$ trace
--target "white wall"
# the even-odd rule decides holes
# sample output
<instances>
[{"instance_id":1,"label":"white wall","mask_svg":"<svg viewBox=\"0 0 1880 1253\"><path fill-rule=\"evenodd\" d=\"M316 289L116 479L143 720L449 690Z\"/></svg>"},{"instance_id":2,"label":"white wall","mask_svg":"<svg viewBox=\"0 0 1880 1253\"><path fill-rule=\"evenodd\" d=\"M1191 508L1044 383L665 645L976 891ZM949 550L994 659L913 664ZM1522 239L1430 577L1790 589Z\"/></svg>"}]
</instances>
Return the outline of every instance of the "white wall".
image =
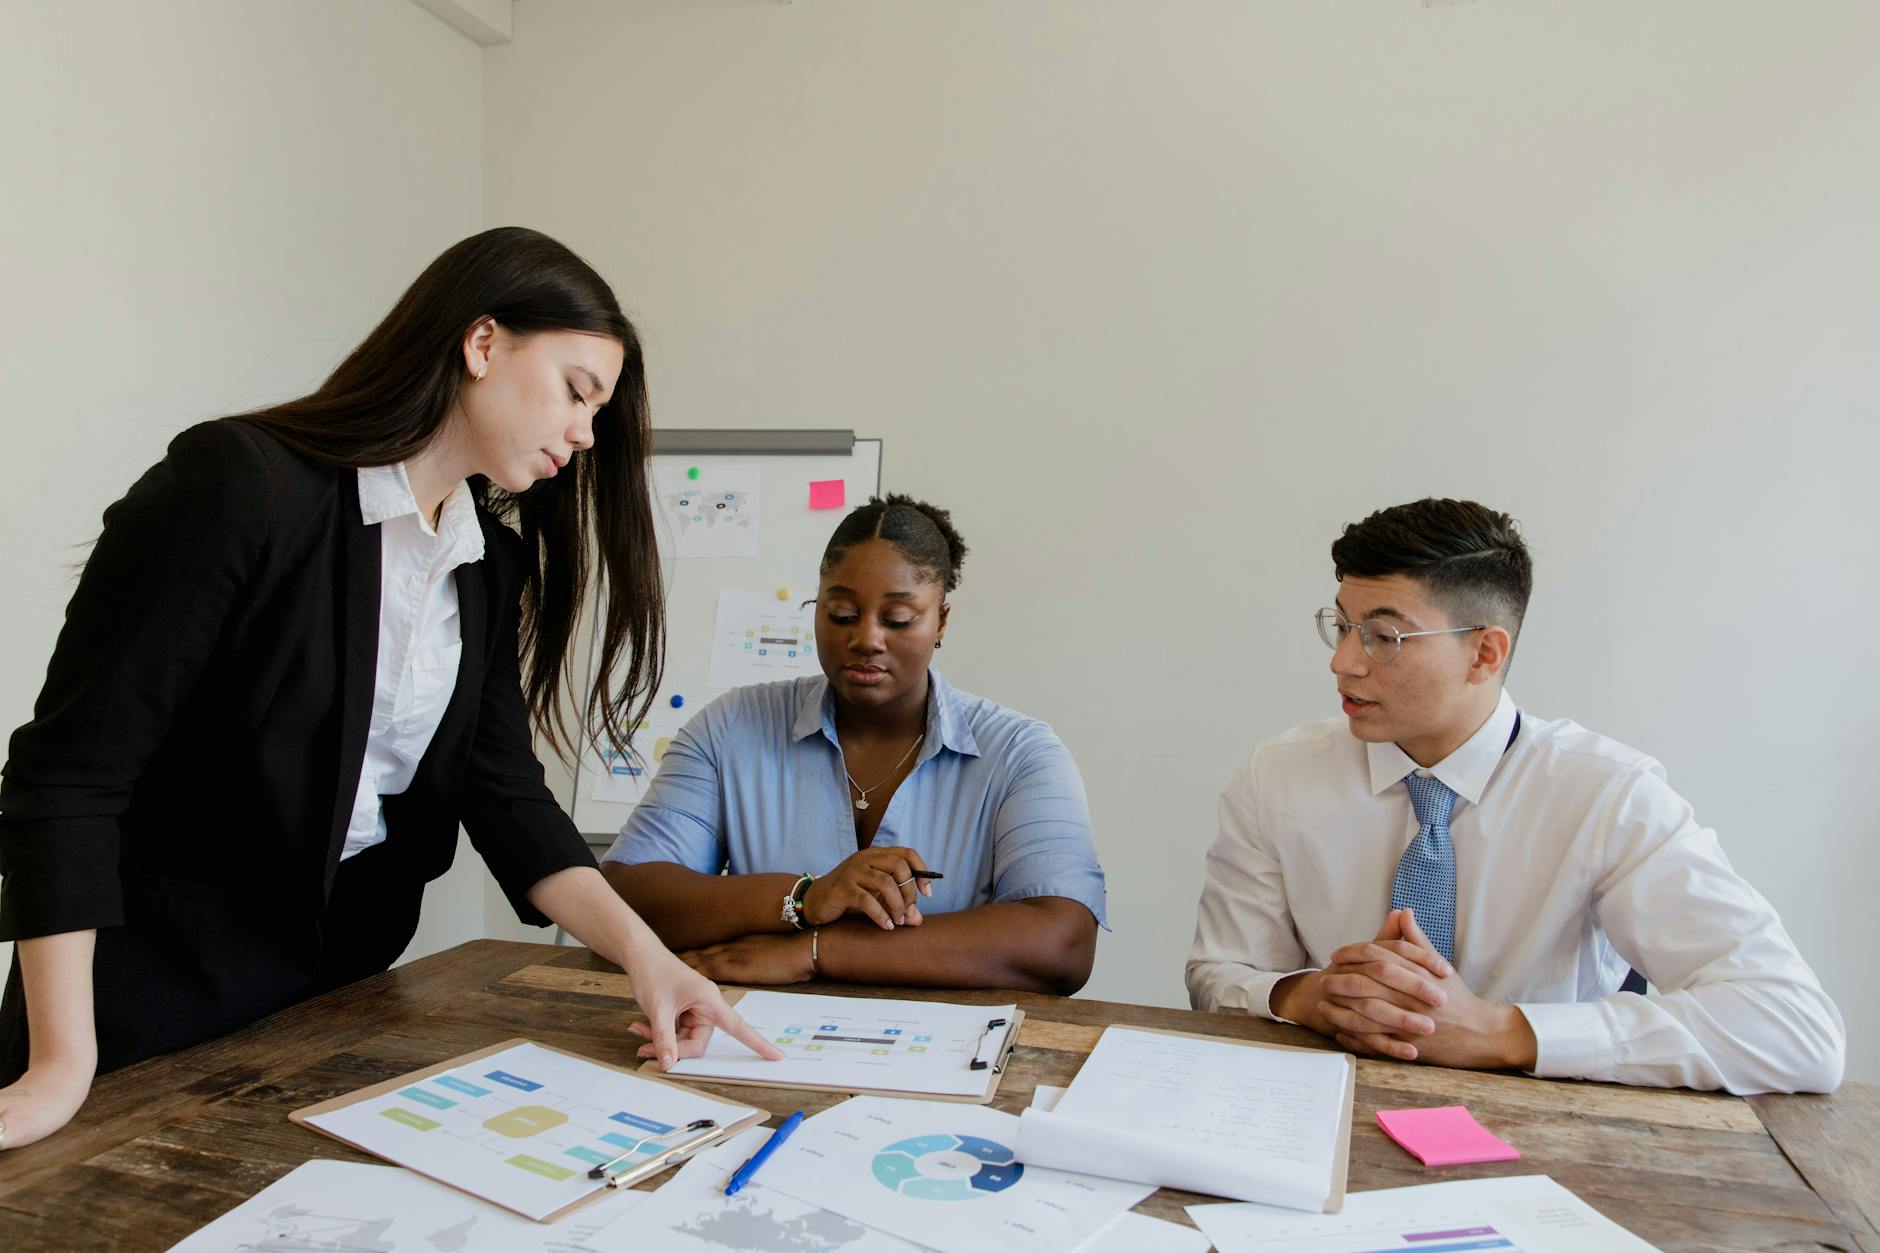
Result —
<instances>
[{"instance_id":1,"label":"white wall","mask_svg":"<svg viewBox=\"0 0 1880 1253\"><path fill-rule=\"evenodd\" d=\"M527 223L564 237L614 280L646 330L657 421L680 426L848 426L886 439L885 481L951 506L973 549L943 660L958 683L1054 722L1086 773L1114 906L1090 995L1181 1004L1181 970L1218 788L1259 737L1336 710L1309 613L1333 594L1326 549L1342 521L1431 492L1479 497L1523 519L1540 578L1512 689L1536 713L1569 716L1660 756L1744 873L1772 898L1849 1018L1855 1076L1880 1079L1880 994L1857 926L1880 886L1880 824L1860 773L1876 732L1874 662L1859 646L1880 610L1872 563L1880 311L1880 77L1872 73L1880 13L1867 1L1502 0L1428 9L1412 1L872 0L517 0L512 41L485 54L486 221Z\"/></svg>"},{"instance_id":2,"label":"white wall","mask_svg":"<svg viewBox=\"0 0 1880 1253\"><path fill-rule=\"evenodd\" d=\"M1498 0L1427 10L1409 0L1192 0L1184 6L1036 0L518 0L512 42L485 52L415 5L382 0L0 3L0 464L13 471L0 501L0 730L28 718L78 558L102 511L187 423L306 390L353 344L431 254L479 227L518 220L562 235L612 277L646 330L658 420L669 425L848 426L887 438L887 481L953 506L974 548L945 660L960 684L1052 720L1084 764L1111 886L1115 933L1104 938L1092 995L1175 1004L1216 791L1255 739L1332 709L1308 613L1331 593L1325 549L1340 522L1430 491L1483 497L1525 520L1541 578L1513 689L1537 713L1564 713L1656 753L1784 916L1850 1019L1856 1077L1880 1078L1880 996L1853 931L1880 884L1880 822L1854 782L1880 693L1848 627L1880 614L1870 555L1880 270L1866 224L1880 218L1880 82L1869 72L1880 16L1862 1ZM471 935L520 933L473 857L433 890L414 956Z\"/></svg>"},{"instance_id":3,"label":"white wall","mask_svg":"<svg viewBox=\"0 0 1880 1253\"><path fill-rule=\"evenodd\" d=\"M85 543L96 535L100 515L187 424L311 390L437 251L482 226L480 49L415 4L360 0L301 3L0 0L0 312L0 537L0 736L29 718ZM436 947L481 933L483 913L473 877L469 888L433 898L458 904L427 915L425 941ZM204 745L204 776L215 772L214 745Z\"/></svg>"}]
</instances>

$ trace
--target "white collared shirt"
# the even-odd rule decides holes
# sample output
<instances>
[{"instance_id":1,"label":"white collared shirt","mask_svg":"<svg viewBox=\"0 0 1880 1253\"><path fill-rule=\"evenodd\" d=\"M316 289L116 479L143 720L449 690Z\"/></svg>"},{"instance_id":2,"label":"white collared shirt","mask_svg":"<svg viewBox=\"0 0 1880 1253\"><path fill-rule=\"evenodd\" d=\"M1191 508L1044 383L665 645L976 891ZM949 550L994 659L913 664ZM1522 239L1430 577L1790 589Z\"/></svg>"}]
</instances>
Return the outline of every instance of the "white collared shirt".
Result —
<instances>
[{"instance_id":1,"label":"white collared shirt","mask_svg":"<svg viewBox=\"0 0 1880 1253\"><path fill-rule=\"evenodd\" d=\"M1414 771L1436 777L1458 794L1449 826L1457 857L1456 968L1469 988L1490 1002L1519 1005L1539 1040L1537 1075L1734 1091L1830 1090L1840 1082L1845 1052L1844 1023L1765 898L1734 873L1712 830L1699 825L1657 761L1568 721L1521 716L1505 691L1495 711L1470 740L1430 770L1422 770L1394 744L1361 743L1341 717L1299 727L1261 744L1224 790L1185 979L1195 1008L1243 1009L1269 1018L1272 987L1288 974L1325 967L1336 948L1374 936L1389 907L1395 868L1418 827L1403 776ZM1617 992L1630 966L1656 987L1651 997Z\"/></svg>"},{"instance_id":2,"label":"white collared shirt","mask_svg":"<svg viewBox=\"0 0 1880 1253\"><path fill-rule=\"evenodd\" d=\"M362 521L380 528L382 569L376 677L367 748L341 857L342 861L387 838L380 798L407 790L455 689L462 647L455 568L484 557L484 542L468 483L460 483L445 500L436 531L421 514L403 464L357 470Z\"/></svg>"}]
</instances>

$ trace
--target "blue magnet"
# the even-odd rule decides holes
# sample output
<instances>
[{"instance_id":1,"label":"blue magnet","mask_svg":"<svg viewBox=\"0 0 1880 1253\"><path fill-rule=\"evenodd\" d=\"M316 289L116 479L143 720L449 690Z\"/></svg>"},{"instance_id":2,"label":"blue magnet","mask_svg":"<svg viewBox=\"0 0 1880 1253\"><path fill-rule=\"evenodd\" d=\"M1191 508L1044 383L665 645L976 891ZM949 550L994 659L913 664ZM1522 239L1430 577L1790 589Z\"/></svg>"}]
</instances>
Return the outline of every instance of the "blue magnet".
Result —
<instances>
[{"instance_id":1,"label":"blue magnet","mask_svg":"<svg viewBox=\"0 0 1880 1253\"><path fill-rule=\"evenodd\" d=\"M683 695L675 694L670 699L670 706L675 709L682 708L685 702Z\"/></svg>"}]
</instances>

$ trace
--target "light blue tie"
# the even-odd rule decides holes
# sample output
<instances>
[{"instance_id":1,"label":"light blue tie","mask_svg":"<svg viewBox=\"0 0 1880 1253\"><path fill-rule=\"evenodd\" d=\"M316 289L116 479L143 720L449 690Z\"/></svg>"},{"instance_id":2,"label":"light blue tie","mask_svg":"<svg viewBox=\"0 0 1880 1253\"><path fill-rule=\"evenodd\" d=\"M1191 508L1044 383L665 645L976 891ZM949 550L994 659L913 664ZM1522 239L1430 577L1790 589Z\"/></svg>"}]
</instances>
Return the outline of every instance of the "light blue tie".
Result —
<instances>
[{"instance_id":1,"label":"light blue tie","mask_svg":"<svg viewBox=\"0 0 1880 1253\"><path fill-rule=\"evenodd\" d=\"M1456 879L1454 850L1448 824L1457 793L1437 779L1412 773L1404 777L1420 828L1402 855L1392 888L1391 908L1411 908L1419 925L1445 959L1454 962Z\"/></svg>"}]
</instances>

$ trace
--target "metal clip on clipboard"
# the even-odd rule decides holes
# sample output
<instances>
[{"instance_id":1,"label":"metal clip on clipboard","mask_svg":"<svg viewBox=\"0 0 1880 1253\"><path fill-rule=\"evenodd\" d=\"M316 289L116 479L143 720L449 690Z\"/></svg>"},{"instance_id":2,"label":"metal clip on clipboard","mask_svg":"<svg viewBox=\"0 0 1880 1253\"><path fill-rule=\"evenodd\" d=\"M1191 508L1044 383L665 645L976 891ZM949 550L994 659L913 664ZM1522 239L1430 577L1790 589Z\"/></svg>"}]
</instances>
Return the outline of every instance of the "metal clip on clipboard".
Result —
<instances>
[{"instance_id":1,"label":"metal clip on clipboard","mask_svg":"<svg viewBox=\"0 0 1880 1253\"><path fill-rule=\"evenodd\" d=\"M993 1074L1000 1074L1015 1042L1011 1038L1014 1033L1008 1023L1008 1019L1002 1017L990 1020L982 1032L973 1060L969 1063L969 1070L982 1071L990 1068ZM995 1042L990 1058L986 1057L987 1043L989 1039Z\"/></svg>"},{"instance_id":2,"label":"metal clip on clipboard","mask_svg":"<svg viewBox=\"0 0 1880 1253\"><path fill-rule=\"evenodd\" d=\"M647 1178L681 1162L719 1139L725 1131L713 1120L701 1120L686 1129L704 1127L699 1133L648 1158L644 1161L621 1171L611 1172L606 1168L632 1153L632 1149L611 1161L589 1170L589 1178L605 1179L607 1187L611 1189L630 1187ZM643 1136L635 1147L649 1138Z\"/></svg>"}]
</instances>

